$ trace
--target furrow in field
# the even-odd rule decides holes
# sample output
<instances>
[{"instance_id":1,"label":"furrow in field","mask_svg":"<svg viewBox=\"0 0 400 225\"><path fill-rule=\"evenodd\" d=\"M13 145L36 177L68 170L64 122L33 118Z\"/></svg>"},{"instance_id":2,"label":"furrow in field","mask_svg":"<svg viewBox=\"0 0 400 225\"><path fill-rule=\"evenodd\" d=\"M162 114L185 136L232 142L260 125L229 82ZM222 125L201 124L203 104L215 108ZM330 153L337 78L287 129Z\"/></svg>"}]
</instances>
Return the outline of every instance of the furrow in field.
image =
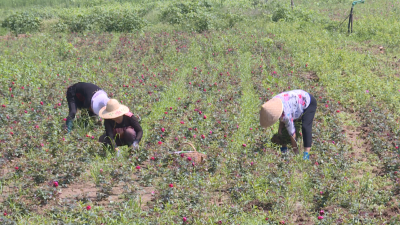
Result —
<instances>
[{"instance_id":1,"label":"furrow in field","mask_svg":"<svg viewBox=\"0 0 400 225\"><path fill-rule=\"evenodd\" d=\"M238 153L243 152L247 152L247 145L251 145L254 144L254 138L252 134L254 133L252 130L259 126L259 117L258 113L260 104L258 97L254 89L251 77L251 60L252 56L250 52L242 52L238 52L239 57L238 62L238 70L241 83L240 111L239 117L237 119L238 122L239 120L238 129L235 133L232 138L234 141L229 146L229 150Z\"/></svg>"}]
</instances>

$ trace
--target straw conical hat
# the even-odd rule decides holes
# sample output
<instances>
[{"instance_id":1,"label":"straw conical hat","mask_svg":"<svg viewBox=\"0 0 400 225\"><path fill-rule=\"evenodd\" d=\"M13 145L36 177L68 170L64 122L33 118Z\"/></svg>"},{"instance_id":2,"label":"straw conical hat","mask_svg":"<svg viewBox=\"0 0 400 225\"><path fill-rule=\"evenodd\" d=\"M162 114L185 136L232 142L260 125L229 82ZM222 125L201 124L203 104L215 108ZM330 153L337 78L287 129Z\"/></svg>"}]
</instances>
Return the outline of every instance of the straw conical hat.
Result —
<instances>
[{"instance_id":1,"label":"straw conical hat","mask_svg":"<svg viewBox=\"0 0 400 225\"><path fill-rule=\"evenodd\" d=\"M116 99L110 99L107 103L107 105L102 108L99 112L99 116L104 119L111 119L116 118L125 114L129 112L129 108L127 106L120 104L119 103Z\"/></svg>"},{"instance_id":2,"label":"straw conical hat","mask_svg":"<svg viewBox=\"0 0 400 225\"><path fill-rule=\"evenodd\" d=\"M283 110L283 106L282 101L278 98L273 98L262 105L260 112L260 125L265 128L267 128L271 126L278 121L282 114Z\"/></svg>"}]
</instances>

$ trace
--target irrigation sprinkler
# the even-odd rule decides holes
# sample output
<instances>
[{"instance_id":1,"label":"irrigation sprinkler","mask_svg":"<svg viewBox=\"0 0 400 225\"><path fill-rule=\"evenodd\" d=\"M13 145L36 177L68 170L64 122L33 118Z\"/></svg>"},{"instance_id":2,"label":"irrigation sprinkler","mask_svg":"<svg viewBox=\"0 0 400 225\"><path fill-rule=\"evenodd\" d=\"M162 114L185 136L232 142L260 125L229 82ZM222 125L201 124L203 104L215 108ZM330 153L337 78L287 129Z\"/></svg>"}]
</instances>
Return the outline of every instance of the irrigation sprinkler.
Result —
<instances>
[{"instance_id":1,"label":"irrigation sprinkler","mask_svg":"<svg viewBox=\"0 0 400 225\"><path fill-rule=\"evenodd\" d=\"M353 0L352 5L349 17L348 29L348 33L352 33L353 29L353 9L356 4L360 3L364 3L366 1L362 0L357 0L359 1L354 1Z\"/></svg>"}]
</instances>

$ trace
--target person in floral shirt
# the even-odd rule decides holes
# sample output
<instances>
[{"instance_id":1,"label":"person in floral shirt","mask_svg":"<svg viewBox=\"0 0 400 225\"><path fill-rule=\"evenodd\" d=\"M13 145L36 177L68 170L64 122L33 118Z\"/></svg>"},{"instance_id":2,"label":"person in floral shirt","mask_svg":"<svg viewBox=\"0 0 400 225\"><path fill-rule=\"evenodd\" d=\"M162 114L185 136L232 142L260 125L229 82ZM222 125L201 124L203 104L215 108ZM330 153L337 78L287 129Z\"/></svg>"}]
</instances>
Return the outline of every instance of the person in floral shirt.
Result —
<instances>
[{"instance_id":1,"label":"person in floral shirt","mask_svg":"<svg viewBox=\"0 0 400 225\"><path fill-rule=\"evenodd\" d=\"M317 101L312 95L303 90L293 90L291 91L284 92L275 96L263 105L260 111L260 125L266 128L271 126L279 120L279 125L278 134L282 135L282 132L287 132L290 137L291 142L294 152L298 155L298 148L296 140L296 135L295 120L301 120L302 126L302 131L304 146L303 159L309 159L309 153L312 143L312 126L317 106ZM283 153L287 151L287 144L282 144L281 150Z\"/></svg>"}]
</instances>

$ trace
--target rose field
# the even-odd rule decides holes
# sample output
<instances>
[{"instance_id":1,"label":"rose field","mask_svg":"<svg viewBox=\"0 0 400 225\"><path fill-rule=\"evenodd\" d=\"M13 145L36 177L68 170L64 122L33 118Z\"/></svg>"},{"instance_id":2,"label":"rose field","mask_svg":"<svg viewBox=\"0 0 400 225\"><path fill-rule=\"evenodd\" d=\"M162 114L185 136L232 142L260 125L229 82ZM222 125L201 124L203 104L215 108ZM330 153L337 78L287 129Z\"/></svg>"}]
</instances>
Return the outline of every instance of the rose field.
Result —
<instances>
[{"instance_id":1,"label":"rose field","mask_svg":"<svg viewBox=\"0 0 400 225\"><path fill-rule=\"evenodd\" d=\"M290 1L264 0L201 0L197 1L145 0L64 0L1 0L0 8L0 224L318 224L400 224L400 17L400 1L376 0L355 4L353 14L353 33L348 33L347 26L352 0L294 0L293 9ZM78 111L72 132L67 135L64 126L68 111L66 96L67 87L79 81L93 83L102 88L113 98L128 106L143 127L143 137L137 150L123 146L120 154L104 147L98 140L104 132L104 126L88 116L86 110ZM300 155L294 155L289 145L289 153L283 155L271 138L278 131L278 123L267 129L260 127L259 112L262 104L281 92L302 88L317 98L318 106L313 125L313 143L308 161L302 158L302 138L299 145ZM208 156L201 164L185 154L173 154L180 150L192 150L187 142Z\"/></svg>"}]
</instances>

